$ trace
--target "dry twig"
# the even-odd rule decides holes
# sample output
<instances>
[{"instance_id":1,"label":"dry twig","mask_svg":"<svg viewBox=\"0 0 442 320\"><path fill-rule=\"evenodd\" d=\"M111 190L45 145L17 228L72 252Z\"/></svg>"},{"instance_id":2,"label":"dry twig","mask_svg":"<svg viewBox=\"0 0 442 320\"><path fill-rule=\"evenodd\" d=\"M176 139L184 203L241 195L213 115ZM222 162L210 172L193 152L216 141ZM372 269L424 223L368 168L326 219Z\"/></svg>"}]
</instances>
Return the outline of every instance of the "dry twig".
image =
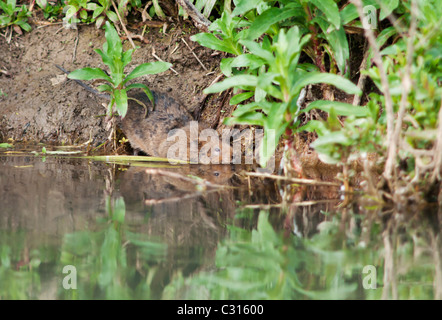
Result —
<instances>
[{"instance_id":1,"label":"dry twig","mask_svg":"<svg viewBox=\"0 0 442 320\"><path fill-rule=\"evenodd\" d=\"M161 59L161 58L156 55L156 52L153 46L152 49L152 56L158 60L163 62L165 61ZM174 72L176 75L180 75L179 74L176 70L171 67L170 70Z\"/></svg>"},{"instance_id":2,"label":"dry twig","mask_svg":"<svg viewBox=\"0 0 442 320\"><path fill-rule=\"evenodd\" d=\"M277 180L281 180L298 184L322 186L332 186L339 187L341 184L333 182L321 181L314 180L310 179L306 179L294 178L282 176L268 174L255 172L247 172L245 173L247 176L251 176L263 178L267 178Z\"/></svg>"},{"instance_id":3,"label":"dry twig","mask_svg":"<svg viewBox=\"0 0 442 320\"><path fill-rule=\"evenodd\" d=\"M117 15L119 19L123 29L127 36L133 48L133 49L137 49L136 48L135 44L134 44L129 32L128 31L120 15L117 7L116 6L114 1L112 0L112 4Z\"/></svg>"},{"instance_id":4,"label":"dry twig","mask_svg":"<svg viewBox=\"0 0 442 320\"><path fill-rule=\"evenodd\" d=\"M193 55L205 71L209 71L208 70L205 66L197 56L194 52L193 50L184 39L185 38L181 38L181 39L189 49Z\"/></svg>"}]
</instances>

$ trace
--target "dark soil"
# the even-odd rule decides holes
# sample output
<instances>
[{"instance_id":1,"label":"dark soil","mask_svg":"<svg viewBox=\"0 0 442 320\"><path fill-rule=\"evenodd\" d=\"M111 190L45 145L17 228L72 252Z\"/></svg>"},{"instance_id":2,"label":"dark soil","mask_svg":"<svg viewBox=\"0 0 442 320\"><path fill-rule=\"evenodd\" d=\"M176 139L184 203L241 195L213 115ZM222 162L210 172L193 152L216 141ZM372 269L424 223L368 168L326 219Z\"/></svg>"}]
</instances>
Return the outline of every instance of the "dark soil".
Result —
<instances>
[{"instance_id":1,"label":"dark soil","mask_svg":"<svg viewBox=\"0 0 442 320\"><path fill-rule=\"evenodd\" d=\"M33 26L33 31L22 36L14 36L9 44L4 38L0 36L0 69L5 72L0 72L0 140L37 141L58 144L80 144L92 139L92 146L98 146L107 140L110 133L106 128L106 122L103 116L106 110L102 105L105 101L88 92L74 82L65 79L61 72L53 64L59 64L69 71L85 67L100 67L106 69L94 49L101 48L105 40L103 30L96 29L94 25L81 25L78 30L65 29L58 25L41 27ZM145 62L156 61L152 51L163 60L172 63L172 67L178 74L170 70L158 75L154 75L136 79L136 82L146 83L153 90L167 93L180 102L192 113L203 110L201 118L214 127L223 120L220 103L226 101L215 96L204 99L202 92L219 74L217 68L222 57L211 50L200 46L188 38L199 31L188 23L176 22L169 25L166 33L157 28L148 28L143 42L134 40L139 49L134 52L132 61L127 70L129 72L138 65ZM204 65L207 70L202 67L182 40L186 41ZM131 48L127 40L124 44L125 49ZM218 99L215 104L208 100ZM211 106L206 108L202 103Z\"/></svg>"}]
</instances>

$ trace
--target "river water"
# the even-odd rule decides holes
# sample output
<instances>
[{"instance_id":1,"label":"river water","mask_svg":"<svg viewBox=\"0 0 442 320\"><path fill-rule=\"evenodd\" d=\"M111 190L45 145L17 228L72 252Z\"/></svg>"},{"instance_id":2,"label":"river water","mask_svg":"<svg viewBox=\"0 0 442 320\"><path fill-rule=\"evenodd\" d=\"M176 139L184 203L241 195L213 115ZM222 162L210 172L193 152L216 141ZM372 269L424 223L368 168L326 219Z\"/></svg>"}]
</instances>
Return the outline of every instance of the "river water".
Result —
<instances>
[{"instance_id":1,"label":"river water","mask_svg":"<svg viewBox=\"0 0 442 320\"><path fill-rule=\"evenodd\" d=\"M244 167L181 165L173 166L163 163L139 163L121 164L78 157L74 155L43 155L0 149L0 299L290 299L442 299L442 269L441 210L435 206L413 209L403 205L401 211L364 204L362 200L343 206L339 188L289 186L258 178L246 179L242 173Z\"/></svg>"}]
</instances>

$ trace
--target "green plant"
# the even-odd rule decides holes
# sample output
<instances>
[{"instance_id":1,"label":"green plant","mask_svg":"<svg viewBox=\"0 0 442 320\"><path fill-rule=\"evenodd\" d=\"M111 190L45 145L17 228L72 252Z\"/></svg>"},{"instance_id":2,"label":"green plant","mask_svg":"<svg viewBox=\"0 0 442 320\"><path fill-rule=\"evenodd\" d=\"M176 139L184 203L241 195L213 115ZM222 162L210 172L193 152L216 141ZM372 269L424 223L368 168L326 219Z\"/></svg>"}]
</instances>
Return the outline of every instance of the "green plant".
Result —
<instances>
[{"instance_id":1,"label":"green plant","mask_svg":"<svg viewBox=\"0 0 442 320\"><path fill-rule=\"evenodd\" d=\"M233 118L226 119L226 124L235 124L239 123L264 126L264 146L270 146L266 148L261 148L260 161L263 166L273 154L279 139L286 129L290 127L296 130L299 123L297 119L302 110L296 104L302 89L309 84L320 83L326 83L331 84L351 94L359 94L360 90L347 79L334 74L316 72L315 66L307 64L302 65L298 63L303 46L310 41L310 35L303 35L299 28L295 26L289 29L280 29L271 42L270 37L264 37L261 43L246 39L239 39L243 31L236 33L231 32L234 21L225 12L215 27L220 28L223 41L210 34L196 35L194 39L207 46L228 52L238 54L238 57L223 60L221 68L231 77L206 89L206 93L220 92L233 87L245 91L232 98L231 104L235 104L253 96L255 101L245 105L239 105L233 114ZM348 104L329 101L317 101L313 106L317 108L327 110L333 105L338 114L345 115L361 112L360 108L356 108ZM239 67L246 68L244 74L233 75L232 67ZM247 53L242 53L243 47L247 49Z\"/></svg>"},{"instance_id":2,"label":"green plant","mask_svg":"<svg viewBox=\"0 0 442 320\"><path fill-rule=\"evenodd\" d=\"M121 40L113 26L108 22L105 23L105 33L106 41L103 45L103 50L98 49L94 50L101 56L103 63L109 67L110 71L110 76L100 68L88 68L78 69L70 73L68 77L71 79L84 80L100 79L108 82L98 87L101 92L108 92L111 96L111 100L108 106L108 114L112 115L114 105L116 110L120 116L125 117L127 110L128 100L127 91L136 88L142 89L146 94L153 104L153 96L150 90L145 84L135 83L127 85L129 81L144 75L161 73L169 69L172 64L160 61L141 64L135 68L132 72L127 75L124 73L124 69L130 62L132 58L133 48L123 52Z\"/></svg>"},{"instance_id":3,"label":"green plant","mask_svg":"<svg viewBox=\"0 0 442 320\"><path fill-rule=\"evenodd\" d=\"M321 160L326 163L342 163L346 164L350 161L356 160L361 154L373 153L377 153L381 154L383 141L382 140L382 132L386 130L382 128L382 119L379 118L379 106L374 99L367 104L367 108L360 108L361 113L351 112L347 116L343 121L343 126L338 119L333 105L327 110L329 114L326 121L312 120L298 130L301 131L316 132L319 136L311 145L318 153ZM315 106L310 105L307 111Z\"/></svg>"},{"instance_id":4,"label":"green plant","mask_svg":"<svg viewBox=\"0 0 442 320\"><path fill-rule=\"evenodd\" d=\"M23 5L20 7L16 5L16 0L8 0L4 1L0 0L0 9L4 12L0 16L0 28L7 27L12 25L16 25L25 31L29 32L31 30L31 26L28 23L28 17L31 16L31 11L30 13L25 5Z\"/></svg>"},{"instance_id":5,"label":"green plant","mask_svg":"<svg viewBox=\"0 0 442 320\"><path fill-rule=\"evenodd\" d=\"M83 285L78 294L80 299L87 299L96 298L97 294L107 299L132 299L136 297L149 298L151 291L151 284L153 277L158 269L156 265L163 261L167 252L167 245L162 243L148 241L145 234L130 232L125 220L126 212L126 206L123 198L111 199L109 196L106 200L106 209L107 216L97 219L100 227L97 231L84 230L64 235L63 244L61 251L60 262L61 266L70 265L76 265L79 271L78 276ZM61 298L71 298L69 290L63 290ZM137 266L133 265L132 258L136 254ZM143 267L147 272L138 273ZM140 282L139 275L144 278ZM134 283L138 285L134 288Z\"/></svg>"},{"instance_id":6,"label":"green plant","mask_svg":"<svg viewBox=\"0 0 442 320\"><path fill-rule=\"evenodd\" d=\"M55 20L62 11L63 9L63 3L60 1L58 1L54 4L53 5L46 0L37 0L36 2L37 4L42 10L44 18L50 21L51 21Z\"/></svg>"},{"instance_id":7,"label":"green plant","mask_svg":"<svg viewBox=\"0 0 442 320\"><path fill-rule=\"evenodd\" d=\"M114 11L110 10L112 4L112 0L98 0L98 4L89 0L68 0L64 9L65 14L64 21L71 24L77 23L81 21L87 23L92 22L96 23L97 28L101 27L107 18L114 23L117 23L119 20L117 15ZM127 9L127 1L120 1L118 7L121 15L123 15L123 11ZM93 14L91 16L89 12Z\"/></svg>"},{"instance_id":8,"label":"green plant","mask_svg":"<svg viewBox=\"0 0 442 320\"><path fill-rule=\"evenodd\" d=\"M253 97L255 102L244 105L239 105L233 114L233 118L227 119L227 124L241 123L263 126L265 130L264 145L268 145L270 149L261 148L261 162L263 166L273 153L279 139L285 131L290 135L297 130L297 119L302 111L296 103L302 89L309 84L318 83L330 84L350 94L360 94L360 90L346 79L336 76L335 73L348 74L349 47L343 25L353 24L358 15L354 6L347 6L341 12L334 1L278 1L278 5L258 0L254 1L238 1L232 13L224 12L221 17L212 23L209 28L210 33L202 33L195 35L191 39L209 48L226 52L237 56L223 59L220 66L222 72L229 78L207 89L206 93L218 92L233 87L238 94L231 99L230 104L237 104ZM317 101L313 106L327 111L333 106L337 115L366 114L364 110L344 103ZM301 52L310 56L313 63L298 64ZM326 73L324 53L329 54L329 68L330 73ZM269 136L270 128L275 135ZM363 3L376 4L369 0Z\"/></svg>"},{"instance_id":9,"label":"green plant","mask_svg":"<svg viewBox=\"0 0 442 320\"><path fill-rule=\"evenodd\" d=\"M99 5L97 4L93 10L92 19L92 21L96 20L96 24L97 28L102 26L103 22L105 21L106 17L111 21L114 23L118 22L118 17L116 13L110 10L109 10L112 2L109 0L99 0ZM123 4L128 2L126 1L121 1L120 4L125 5Z\"/></svg>"}]
</instances>

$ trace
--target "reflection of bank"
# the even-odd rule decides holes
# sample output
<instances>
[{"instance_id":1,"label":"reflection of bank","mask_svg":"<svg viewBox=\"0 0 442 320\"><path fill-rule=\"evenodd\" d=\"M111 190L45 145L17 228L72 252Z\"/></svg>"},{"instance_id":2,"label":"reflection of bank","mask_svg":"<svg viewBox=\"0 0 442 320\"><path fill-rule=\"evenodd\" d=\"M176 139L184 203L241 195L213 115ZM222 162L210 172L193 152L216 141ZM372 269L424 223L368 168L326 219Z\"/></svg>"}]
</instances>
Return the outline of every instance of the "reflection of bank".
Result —
<instances>
[{"instance_id":1,"label":"reflection of bank","mask_svg":"<svg viewBox=\"0 0 442 320\"><path fill-rule=\"evenodd\" d=\"M233 196L233 190L229 188L229 184L235 172L227 165L182 165L172 168L151 169L131 167L126 171L119 174L119 192L124 198L129 217L140 219L149 219L148 230L143 231L156 236L166 237L168 244L186 243L190 246L211 244L215 246L220 236L224 231L221 221L235 214L235 202ZM209 185L226 186L225 188L212 187ZM169 176L164 172L170 172ZM209 182L207 186L204 181Z\"/></svg>"}]
</instances>

